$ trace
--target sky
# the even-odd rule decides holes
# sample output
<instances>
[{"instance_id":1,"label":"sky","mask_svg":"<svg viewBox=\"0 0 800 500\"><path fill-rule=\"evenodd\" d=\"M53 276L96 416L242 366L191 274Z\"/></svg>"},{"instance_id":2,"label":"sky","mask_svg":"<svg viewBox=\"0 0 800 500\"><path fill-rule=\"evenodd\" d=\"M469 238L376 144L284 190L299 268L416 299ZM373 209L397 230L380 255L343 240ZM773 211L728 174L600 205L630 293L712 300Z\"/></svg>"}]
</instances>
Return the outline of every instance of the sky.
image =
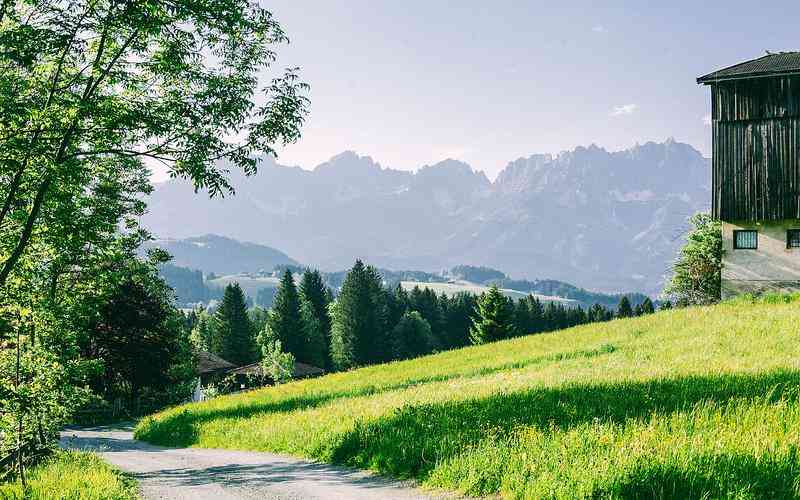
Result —
<instances>
[{"instance_id":1,"label":"sky","mask_svg":"<svg viewBox=\"0 0 800 500\"><path fill-rule=\"evenodd\" d=\"M593 143L610 150L620 150L649 141L662 141L670 137L690 144L710 156L709 90L694 83L698 76L772 51L800 50L800 1L778 0L760 3L736 1L638 1L634 2L508 1L269 0L261 3L276 15L292 42L278 47L277 68L300 66L302 78L311 85L311 110L299 142L279 150L278 163L312 168L346 149L371 157L385 167L411 170L449 158L463 160L492 178L511 160L536 153L554 153Z\"/></svg>"}]
</instances>

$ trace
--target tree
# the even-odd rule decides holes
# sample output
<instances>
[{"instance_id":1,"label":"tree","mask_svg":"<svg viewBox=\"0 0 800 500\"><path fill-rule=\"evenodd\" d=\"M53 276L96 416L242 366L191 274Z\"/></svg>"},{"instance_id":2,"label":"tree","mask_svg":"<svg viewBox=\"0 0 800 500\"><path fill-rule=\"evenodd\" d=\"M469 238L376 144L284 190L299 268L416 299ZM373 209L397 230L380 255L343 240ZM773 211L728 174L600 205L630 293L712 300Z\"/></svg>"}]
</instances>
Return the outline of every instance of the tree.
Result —
<instances>
[{"instance_id":1,"label":"tree","mask_svg":"<svg viewBox=\"0 0 800 500\"><path fill-rule=\"evenodd\" d=\"M385 291L382 286L382 280L379 274L373 267L365 265L358 259L345 278L338 296L331 309L332 328L331 337L331 355L333 364L336 369L344 369L388 360L390 356L386 334L388 313Z\"/></svg>"},{"instance_id":2,"label":"tree","mask_svg":"<svg viewBox=\"0 0 800 500\"><path fill-rule=\"evenodd\" d=\"M510 338L514 335L513 309L507 298L500 292L497 286L493 285L477 299L477 313L470 331L470 337L474 345Z\"/></svg>"},{"instance_id":3,"label":"tree","mask_svg":"<svg viewBox=\"0 0 800 500\"><path fill-rule=\"evenodd\" d=\"M400 321L404 314L408 311L410 302L409 296L403 287L401 283L398 283L390 292L386 294L387 302L387 321L389 325L397 325Z\"/></svg>"},{"instance_id":4,"label":"tree","mask_svg":"<svg viewBox=\"0 0 800 500\"><path fill-rule=\"evenodd\" d=\"M628 318L633 317L634 313L633 308L632 310L631 304L627 296L622 296L619 303L616 316L619 318Z\"/></svg>"},{"instance_id":5,"label":"tree","mask_svg":"<svg viewBox=\"0 0 800 500\"><path fill-rule=\"evenodd\" d=\"M526 335L534 332L535 328L535 325L532 308L527 297L522 297L514 304L514 322L516 333L516 335Z\"/></svg>"},{"instance_id":6,"label":"tree","mask_svg":"<svg viewBox=\"0 0 800 500\"><path fill-rule=\"evenodd\" d=\"M421 288L416 285L408 296L408 309L417 311L428 323L432 331L434 341L439 345L441 344L444 336L442 332L443 328L443 318L442 311L439 299L434 291L427 287Z\"/></svg>"},{"instance_id":7,"label":"tree","mask_svg":"<svg viewBox=\"0 0 800 500\"><path fill-rule=\"evenodd\" d=\"M655 312L655 308L653 302L649 297L645 297L645 299L641 302L640 306L642 315L651 314Z\"/></svg>"},{"instance_id":8,"label":"tree","mask_svg":"<svg viewBox=\"0 0 800 500\"><path fill-rule=\"evenodd\" d=\"M144 388L162 391L168 389L173 390L183 383L183 393L179 393L173 402L178 402L190 393L189 381L194 377L194 365L188 335L182 323L182 318L173 305L174 296L172 291L158 274L156 267L134 259L124 270L122 282L103 299L82 350L83 357L103 360L103 371L101 376L93 381L95 392L104 395L107 399L123 395L129 397L132 404L138 404L138 398Z\"/></svg>"},{"instance_id":9,"label":"tree","mask_svg":"<svg viewBox=\"0 0 800 500\"><path fill-rule=\"evenodd\" d=\"M144 160L160 165L173 177L187 178L196 190L205 189L211 197L233 192L227 173L236 168L248 175L256 173L255 153L274 153L274 146L296 140L307 109L306 88L292 69L263 86L257 75L268 68L276 57L275 46L287 38L269 12L246 0L216 0L209 2L121 2L117 0L78 0L67 2L0 2L0 158L0 313L11 332L3 335L17 340L0 348L0 363L4 367L19 354L24 369L16 379L0 376L0 397L11 394L9 406L22 410L0 420L0 439L5 453L8 439L36 448L33 430L57 428L81 400L75 396L101 361L79 356L79 341L100 313L98 297L107 297L126 280L117 272L149 235L137 225L145 209L144 196L151 191L149 169Z\"/></svg>"},{"instance_id":10,"label":"tree","mask_svg":"<svg viewBox=\"0 0 800 500\"><path fill-rule=\"evenodd\" d=\"M301 277L299 289L302 304L301 309L306 339L309 344L308 351L308 360L311 364L326 369L331 369L330 354L330 339L331 321L329 313L329 306L332 294L324 282L321 273L317 270L306 269ZM307 308L305 312L302 307Z\"/></svg>"},{"instance_id":11,"label":"tree","mask_svg":"<svg viewBox=\"0 0 800 500\"><path fill-rule=\"evenodd\" d=\"M600 322L612 320L614 315L612 311L609 310L605 307L599 303L595 303L587 312L587 322Z\"/></svg>"},{"instance_id":12,"label":"tree","mask_svg":"<svg viewBox=\"0 0 800 500\"><path fill-rule=\"evenodd\" d=\"M206 311L202 310L197 315L197 320L195 325L190 334L190 341L195 349L215 353L221 352L222 348L220 342L220 337L216 328L216 324L213 317Z\"/></svg>"},{"instance_id":13,"label":"tree","mask_svg":"<svg viewBox=\"0 0 800 500\"><path fill-rule=\"evenodd\" d=\"M303 339L305 343L304 353L305 357L302 361L318 367L324 368L329 365L328 345L326 339L328 335L311 302L307 301L302 301L300 314L301 320Z\"/></svg>"},{"instance_id":14,"label":"tree","mask_svg":"<svg viewBox=\"0 0 800 500\"><path fill-rule=\"evenodd\" d=\"M47 230L51 217L60 217L60 204L66 208L79 201L68 195L109 174L139 169L145 157L165 165L173 177L184 177L213 195L233 190L226 177L226 166L213 163L220 158L252 175L255 171L254 153L274 153L273 144L296 140L307 108L305 86L291 69L260 91L257 75L276 59L274 45L288 40L271 13L246 0L227 0L201 4L180 0L173 2L121 2L114 0L80 0L72 2L5 2L1 4L0 60L3 70L0 80L0 106L3 110L0 148L3 158L1 176L10 180L3 194L0 220L11 249L0 266L0 287L6 282L36 231ZM113 183L125 183L125 176L114 176ZM257 93L264 103L255 105Z\"/></svg>"},{"instance_id":15,"label":"tree","mask_svg":"<svg viewBox=\"0 0 800 500\"><path fill-rule=\"evenodd\" d=\"M258 306L254 306L248 310L248 315L254 332L261 332L263 329L268 319L269 315L269 310Z\"/></svg>"},{"instance_id":16,"label":"tree","mask_svg":"<svg viewBox=\"0 0 800 500\"><path fill-rule=\"evenodd\" d=\"M699 213L691 217L690 222L693 227L688 234L686 242L673 266L673 275L663 294L670 298L673 303L678 306L699 305L711 304L719 301L721 297L721 276L723 249L721 223L707 214Z\"/></svg>"},{"instance_id":17,"label":"tree","mask_svg":"<svg viewBox=\"0 0 800 500\"><path fill-rule=\"evenodd\" d=\"M391 341L393 358L398 359L407 359L417 357L431 352L434 347L434 340L430 326L418 311L410 311L405 313L392 332L392 337Z\"/></svg>"},{"instance_id":18,"label":"tree","mask_svg":"<svg viewBox=\"0 0 800 500\"><path fill-rule=\"evenodd\" d=\"M300 299L291 270L286 270L282 277L267 321L271 330L281 342L284 350L293 355L297 360L308 361L307 347L300 315Z\"/></svg>"},{"instance_id":19,"label":"tree","mask_svg":"<svg viewBox=\"0 0 800 500\"><path fill-rule=\"evenodd\" d=\"M269 324L266 324L258 336L258 341L261 347L262 355L261 364L264 374L271 378L275 384L280 384L288 381L292 379L294 373L295 359L291 353L284 352L282 348L281 342L276 334L271 331Z\"/></svg>"},{"instance_id":20,"label":"tree","mask_svg":"<svg viewBox=\"0 0 800 500\"><path fill-rule=\"evenodd\" d=\"M226 286L221 303L214 316L217 333L219 337L219 351L214 353L233 364L244 365L252 362L255 357L255 348L252 327L248 316L245 296L239 284L234 282Z\"/></svg>"}]
</instances>

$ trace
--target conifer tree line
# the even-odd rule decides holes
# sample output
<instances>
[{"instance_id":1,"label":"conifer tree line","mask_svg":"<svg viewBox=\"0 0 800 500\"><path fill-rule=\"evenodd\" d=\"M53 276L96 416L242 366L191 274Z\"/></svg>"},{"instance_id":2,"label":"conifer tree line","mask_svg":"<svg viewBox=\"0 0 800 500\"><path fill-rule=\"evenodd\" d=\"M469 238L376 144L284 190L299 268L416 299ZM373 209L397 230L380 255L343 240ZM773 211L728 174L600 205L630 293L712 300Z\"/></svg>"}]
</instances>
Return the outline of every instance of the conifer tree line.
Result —
<instances>
[{"instance_id":1,"label":"conifer tree line","mask_svg":"<svg viewBox=\"0 0 800 500\"><path fill-rule=\"evenodd\" d=\"M622 297L616 312L598 304L586 309L553 302L543 302L532 294L515 300L506 296L494 285L481 295L463 292L452 296L438 295L432 289L416 287L408 291L399 285L389 289L377 269L358 260L348 272L336 298L319 271L307 269L297 278L289 268L284 271L271 309L249 308L241 287L236 282L227 286L221 304L213 314L202 311L192 317L192 340L198 348L210 351L235 364L241 365L279 354L276 350L291 356L291 360L334 371L395 360L407 359L439 351L526 335L563 329L578 325L652 313L655 307L649 298L634 307L626 296Z\"/></svg>"}]
</instances>

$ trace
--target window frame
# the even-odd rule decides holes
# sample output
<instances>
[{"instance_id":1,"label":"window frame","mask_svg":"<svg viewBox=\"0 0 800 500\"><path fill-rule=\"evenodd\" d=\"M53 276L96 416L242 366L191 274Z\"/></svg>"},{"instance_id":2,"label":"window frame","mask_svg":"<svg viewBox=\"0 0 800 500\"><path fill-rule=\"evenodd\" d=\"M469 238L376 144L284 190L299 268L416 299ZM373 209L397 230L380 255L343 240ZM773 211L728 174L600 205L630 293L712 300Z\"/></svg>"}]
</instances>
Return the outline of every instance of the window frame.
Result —
<instances>
[{"instance_id":1,"label":"window frame","mask_svg":"<svg viewBox=\"0 0 800 500\"><path fill-rule=\"evenodd\" d=\"M740 230L733 230L733 246L734 250L758 250L758 229L742 229ZM737 244L738 240L737 236L741 233L754 233L755 237L754 239L755 245L752 247L742 247Z\"/></svg>"},{"instance_id":2,"label":"window frame","mask_svg":"<svg viewBox=\"0 0 800 500\"><path fill-rule=\"evenodd\" d=\"M793 249L800 249L800 228L790 228L792 229L787 229L786 234L786 248L790 250ZM796 239L797 245L792 245L792 235L794 235Z\"/></svg>"}]
</instances>

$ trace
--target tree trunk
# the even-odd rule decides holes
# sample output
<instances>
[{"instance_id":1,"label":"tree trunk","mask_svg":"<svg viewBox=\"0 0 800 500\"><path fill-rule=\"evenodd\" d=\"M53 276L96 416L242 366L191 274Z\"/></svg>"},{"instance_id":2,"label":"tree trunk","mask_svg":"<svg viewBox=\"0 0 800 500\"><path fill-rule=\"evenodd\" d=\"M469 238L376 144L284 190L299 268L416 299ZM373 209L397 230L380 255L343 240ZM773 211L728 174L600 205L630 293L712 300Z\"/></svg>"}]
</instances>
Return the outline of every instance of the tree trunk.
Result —
<instances>
[{"instance_id":1,"label":"tree trunk","mask_svg":"<svg viewBox=\"0 0 800 500\"><path fill-rule=\"evenodd\" d=\"M52 181L52 177L47 176L40 186L35 197L33 206L30 213L27 218L25 226L18 242L13 252L3 264L0 274L0 288L4 287L6 281L11 272L21 256L31 237L36 219L37 219L46 195Z\"/></svg>"}]
</instances>

